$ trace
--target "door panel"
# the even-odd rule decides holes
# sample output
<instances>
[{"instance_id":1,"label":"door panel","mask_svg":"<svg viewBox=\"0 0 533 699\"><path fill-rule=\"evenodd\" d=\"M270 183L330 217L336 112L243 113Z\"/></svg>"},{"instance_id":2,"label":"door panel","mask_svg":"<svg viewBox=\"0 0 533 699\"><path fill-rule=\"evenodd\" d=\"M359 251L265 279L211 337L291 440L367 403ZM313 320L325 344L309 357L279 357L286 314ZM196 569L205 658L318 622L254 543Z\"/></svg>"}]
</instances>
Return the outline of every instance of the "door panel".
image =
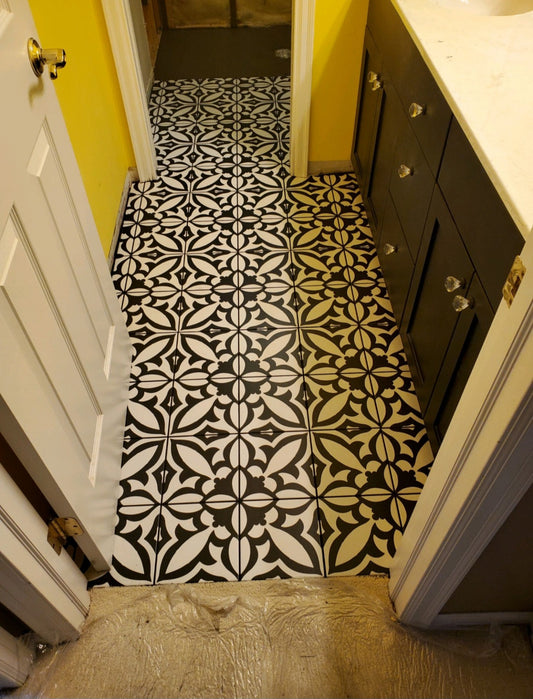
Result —
<instances>
[{"instance_id":1,"label":"door panel","mask_svg":"<svg viewBox=\"0 0 533 699\"><path fill-rule=\"evenodd\" d=\"M0 81L4 105L0 113L0 336L0 430L59 516L74 516L85 531L78 543L97 570L108 568L112 558L113 533L130 360L130 344L72 148L46 66L40 79L32 71L25 51L28 37L38 38L26 0L11 0L0 4ZM63 70L76 70L68 62L68 37L64 37L68 64Z\"/></svg>"}]
</instances>

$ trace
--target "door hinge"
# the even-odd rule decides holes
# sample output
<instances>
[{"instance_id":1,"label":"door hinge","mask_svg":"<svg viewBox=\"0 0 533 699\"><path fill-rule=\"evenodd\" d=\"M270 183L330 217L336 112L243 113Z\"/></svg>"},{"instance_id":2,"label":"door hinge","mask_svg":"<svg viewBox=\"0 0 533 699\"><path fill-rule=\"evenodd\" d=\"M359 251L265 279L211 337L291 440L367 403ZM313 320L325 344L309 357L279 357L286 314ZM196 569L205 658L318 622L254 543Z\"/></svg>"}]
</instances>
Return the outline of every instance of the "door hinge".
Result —
<instances>
[{"instance_id":1,"label":"door hinge","mask_svg":"<svg viewBox=\"0 0 533 699\"><path fill-rule=\"evenodd\" d=\"M61 553L62 547L66 544L68 537L83 535L83 531L77 520L71 517L64 518L56 517L49 522L48 527L48 533L47 540L58 555Z\"/></svg>"},{"instance_id":2,"label":"door hinge","mask_svg":"<svg viewBox=\"0 0 533 699\"><path fill-rule=\"evenodd\" d=\"M523 263L520 257L516 256L503 288L503 296L509 308L510 307L516 295L526 271Z\"/></svg>"}]
</instances>

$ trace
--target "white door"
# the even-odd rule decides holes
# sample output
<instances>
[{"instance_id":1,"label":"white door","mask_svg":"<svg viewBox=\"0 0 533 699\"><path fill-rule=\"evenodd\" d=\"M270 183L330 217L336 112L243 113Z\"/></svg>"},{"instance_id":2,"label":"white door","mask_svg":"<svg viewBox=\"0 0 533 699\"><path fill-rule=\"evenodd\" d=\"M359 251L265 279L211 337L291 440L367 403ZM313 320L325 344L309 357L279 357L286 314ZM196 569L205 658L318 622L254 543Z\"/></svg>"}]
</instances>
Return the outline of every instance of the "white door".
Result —
<instances>
[{"instance_id":1,"label":"white door","mask_svg":"<svg viewBox=\"0 0 533 699\"><path fill-rule=\"evenodd\" d=\"M29 37L38 38L27 0L0 0L0 293L0 430L60 517L75 516L84 531L78 542L97 570L108 568L112 558L113 532L130 360L130 344L80 175L47 67L40 79L33 74L25 49Z\"/></svg>"}]
</instances>

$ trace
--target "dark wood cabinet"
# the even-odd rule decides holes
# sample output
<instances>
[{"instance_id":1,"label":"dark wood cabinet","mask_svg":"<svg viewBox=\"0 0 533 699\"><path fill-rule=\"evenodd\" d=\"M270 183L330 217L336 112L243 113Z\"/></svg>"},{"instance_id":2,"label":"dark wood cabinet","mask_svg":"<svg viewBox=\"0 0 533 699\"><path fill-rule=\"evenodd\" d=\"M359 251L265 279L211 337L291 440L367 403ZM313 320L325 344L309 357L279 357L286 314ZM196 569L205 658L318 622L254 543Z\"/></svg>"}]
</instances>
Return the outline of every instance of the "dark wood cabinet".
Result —
<instances>
[{"instance_id":1,"label":"dark wood cabinet","mask_svg":"<svg viewBox=\"0 0 533 699\"><path fill-rule=\"evenodd\" d=\"M422 411L434 450L438 448L452 417L501 298L501 290L514 256L520 252L523 240L436 83L390 0L370 0L358 113L355 130L353 164L357 174L395 316L398 322Z\"/></svg>"},{"instance_id":2,"label":"dark wood cabinet","mask_svg":"<svg viewBox=\"0 0 533 699\"><path fill-rule=\"evenodd\" d=\"M374 153L377 125L379 118L383 93L381 88L382 74L382 61L381 56L368 30L365 35L364 50L360 83L359 99L353 150L353 159L356 170L359 174L359 184L362 192L366 194L368 182L374 157Z\"/></svg>"}]
</instances>

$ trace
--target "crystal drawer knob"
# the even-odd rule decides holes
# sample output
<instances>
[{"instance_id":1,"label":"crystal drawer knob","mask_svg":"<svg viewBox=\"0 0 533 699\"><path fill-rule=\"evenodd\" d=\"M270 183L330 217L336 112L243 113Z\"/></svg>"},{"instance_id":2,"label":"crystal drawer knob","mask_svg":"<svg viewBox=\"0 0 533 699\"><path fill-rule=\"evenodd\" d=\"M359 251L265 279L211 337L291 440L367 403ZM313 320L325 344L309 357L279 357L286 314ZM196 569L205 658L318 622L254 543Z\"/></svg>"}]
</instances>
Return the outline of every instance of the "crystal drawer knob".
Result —
<instances>
[{"instance_id":1,"label":"crystal drawer knob","mask_svg":"<svg viewBox=\"0 0 533 699\"><path fill-rule=\"evenodd\" d=\"M386 243L383 247L383 251L385 255L390 255L398 252L398 250L397 246L389 243Z\"/></svg>"},{"instance_id":2,"label":"crystal drawer knob","mask_svg":"<svg viewBox=\"0 0 533 699\"><path fill-rule=\"evenodd\" d=\"M417 103L414 102L410 104L409 111L409 116L412 118L416 118L424 114L426 110L424 105L421 105Z\"/></svg>"},{"instance_id":3,"label":"crystal drawer knob","mask_svg":"<svg viewBox=\"0 0 533 699\"><path fill-rule=\"evenodd\" d=\"M379 77L377 73L373 71L369 71L367 77L367 81L371 84L375 82L378 78Z\"/></svg>"},{"instance_id":4,"label":"crystal drawer knob","mask_svg":"<svg viewBox=\"0 0 533 699\"><path fill-rule=\"evenodd\" d=\"M453 299L452 304L453 309L458 313L465 311L465 310L473 307L473 300L460 295L456 295Z\"/></svg>"},{"instance_id":5,"label":"crystal drawer knob","mask_svg":"<svg viewBox=\"0 0 533 699\"><path fill-rule=\"evenodd\" d=\"M444 283L445 290L449 293L451 293L459 289L464 287L465 283L464 279L459 279L453 276L447 276Z\"/></svg>"},{"instance_id":6,"label":"crystal drawer knob","mask_svg":"<svg viewBox=\"0 0 533 699\"><path fill-rule=\"evenodd\" d=\"M383 85L382 81L378 79L377 79L373 81L372 84L371 90L373 91L377 91L381 89Z\"/></svg>"},{"instance_id":7,"label":"crystal drawer knob","mask_svg":"<svg viewBox=\"0 0 533 699\"><path fill-rule=\"evenodd\" d=\"M398 169L398 176L402 179L412 175L413 173L413 169L408 166L402 163Z\"/></svg>"}]
</instances>

